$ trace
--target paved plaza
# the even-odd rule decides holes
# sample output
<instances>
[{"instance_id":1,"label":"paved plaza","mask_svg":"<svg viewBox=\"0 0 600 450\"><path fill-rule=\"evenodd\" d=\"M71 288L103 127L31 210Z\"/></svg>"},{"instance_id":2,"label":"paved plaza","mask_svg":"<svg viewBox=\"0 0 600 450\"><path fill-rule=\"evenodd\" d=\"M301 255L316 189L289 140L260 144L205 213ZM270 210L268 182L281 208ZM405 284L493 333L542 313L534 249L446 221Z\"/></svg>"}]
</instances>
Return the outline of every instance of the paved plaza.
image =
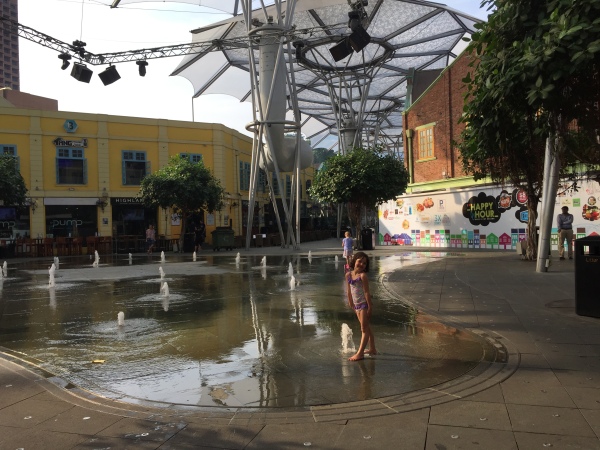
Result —
<instances>
[{"instance_id":1,"label":"paved plaza","mask_svg":"<svg viewBox=\"0 0 600 450\"><path fill-rule=\"evenodd\" d=\"M446 325L473 332L494 343L499 356L454 379L403 394L367 400L296 408L224 408L201 411L179 406L121 402L94 395L20 359L18 355L0 348L0 449L185 449L198 448L261 449L310 448L333 449L513 449L560 448L600 449L600 319L575 315L574 261L554 261L548 273L535 273L535 262L522 261L514 251L380 247L366 253L382 257L409 251L429 252L432 256L422 263L372 277L372 283L380 283L386 291ZM300 250L269 247L250 250L241 254L280 255L292 253L323 255L340 254L340 241L333 239L302 244ZM198 256L215 255L211 250L204 250Z\"/></svg>"}]
</instances>

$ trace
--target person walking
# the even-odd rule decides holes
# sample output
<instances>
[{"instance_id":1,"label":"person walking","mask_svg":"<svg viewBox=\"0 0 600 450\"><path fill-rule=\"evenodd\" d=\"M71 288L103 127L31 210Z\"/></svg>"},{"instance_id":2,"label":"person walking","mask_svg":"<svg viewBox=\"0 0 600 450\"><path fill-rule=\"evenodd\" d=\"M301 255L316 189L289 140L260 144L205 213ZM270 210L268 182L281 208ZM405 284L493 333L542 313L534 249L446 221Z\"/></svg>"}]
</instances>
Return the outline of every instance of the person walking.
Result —
<instances>
[{"instance_id":1,"label":"person walking","mask_svg":"<svg viewBox=\"0 0 600 450\"><path fill-rule=\"evenodd\" d=\"M202 250L202 244L204 243L206 236L206 229L205 225L203 221L200 221L199 225L196 226L195 231L195 251L199 251Z\"/></svg>"},{"instance_id":2,"label":"person walking","mask_svg":"<svg viewBox=\"0 0 600 450\"><path fill-rule=\"evenodd\" d=\"M146 231L146 243L148 248L147 251L148 254L152 254L153 248L155 244L156 240L156 233L153 225L151 223Z\"/></svg>"},{"instance_id":3,"label":"person walking","mask_svg":"<svg viewBox=\"0 0 600 450\"><path fill-rule=\"evenodd\" d=\"M375 340L370 324L372 312L372 304L368 281L367 273L369 268L369 258L367 254L363 252L357 252L352 259L350 265L351 271L346 274L346 280L348 284L347 292L348 304L350 308L354 309L360 323L362 336L361 337L360 345L355 355L349 358L349 361L358 361L364 359L364 354L376 355Z\"/></svg>"},{"instance_id":4,"label":"person walking","mask_svg":"<svg viewBox=\"0 0 600 450\"><path fill-rule=\"evenodd\" d=\"M559 234L559 252L560 260L564 260L564 242L567 241L568 257L569 259L573 259L573 250L572 246L573 234L573 215L569 213L569 208L566 206L562 206L562 213L557 216L557 226Z\"/></svg>"}]
</instances>

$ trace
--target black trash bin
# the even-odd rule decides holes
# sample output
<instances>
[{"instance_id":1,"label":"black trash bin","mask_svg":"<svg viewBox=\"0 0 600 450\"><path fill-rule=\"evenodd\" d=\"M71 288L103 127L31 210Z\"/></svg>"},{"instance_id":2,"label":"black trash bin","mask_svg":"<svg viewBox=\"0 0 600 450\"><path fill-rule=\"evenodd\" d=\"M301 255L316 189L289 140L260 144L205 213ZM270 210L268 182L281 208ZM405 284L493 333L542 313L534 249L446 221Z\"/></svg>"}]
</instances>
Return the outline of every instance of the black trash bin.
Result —
<instances>
[{"instance_id":1,"label":"black trash bin","mask_svg":"<svg viewBox=\"0 0 600 450\"><path fill-rule=\"evenodd\" d=\"M365 228L361 230L362 249L365 250L373 250L374 248L374 238L373 229L369 228Z\"/></svg>"},{"instance_id":2,"label":"black trash bin","mask_svg":"<svg viewBox=\"0 0 600 450\"><path fill-rule=\"evenodd\" d=\"M232 228L226 227L218 227L212 231L212 241L213 251L220 251L221 248L232 250L234 246L234 232Z\"/></svg>"},{"instance_id":3,"label":"black trash bin","mask_svg":"<svg viewBox=\"0 0 600 450\"><path fill-rule=\"evenodd\" d=\"M600 317L600 300L596 291L595 280L598 280L600 276L600 236L589 236L575 240L575 247L574 251L575 259L575 291L576 313L583 316Z\"/></svg>"}]
</instances>

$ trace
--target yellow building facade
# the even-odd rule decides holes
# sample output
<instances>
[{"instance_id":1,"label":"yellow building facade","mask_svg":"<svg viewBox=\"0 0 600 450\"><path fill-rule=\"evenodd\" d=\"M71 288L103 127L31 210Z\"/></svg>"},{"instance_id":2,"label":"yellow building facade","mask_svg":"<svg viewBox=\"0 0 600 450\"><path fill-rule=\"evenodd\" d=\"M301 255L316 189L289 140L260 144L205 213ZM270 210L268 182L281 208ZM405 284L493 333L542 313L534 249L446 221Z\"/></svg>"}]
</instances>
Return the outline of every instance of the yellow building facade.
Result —
<instances>
[{"instance_id":1,"label":"yellow building facade","mask_svg":"<svg viewBox=\"0 0 600 450\"><path fill-rule=\"evenodd\" d=\"M166 165L172 155L183 155L194 161L201 160L221 182L226 194L223 210L198 215L195 220L203 219L206 225L207 242L211 243L211 231L219 227L231 227L236 235L245 235L248 202L249 174L253 139L223 125L56 111L47 111L0 107L0 153L18 157L20 171L26 183L30 200L29 211L16 211L9 205L0 205L0 238L32 237L37 238L67 236L111 236L115 239L121 236L143 236L143 230L153 223L159 234L171 240L180 236L181 220L169 210L149 210L143 206L137 197L142 177ZM272 207L261 175L253 232L273 226ZM306 208L307 199L306 188L311 184L313 168L301 172L302 209ZM290 175L284 175L288 185L288 192Z\"/></svg>"}]
</instances>

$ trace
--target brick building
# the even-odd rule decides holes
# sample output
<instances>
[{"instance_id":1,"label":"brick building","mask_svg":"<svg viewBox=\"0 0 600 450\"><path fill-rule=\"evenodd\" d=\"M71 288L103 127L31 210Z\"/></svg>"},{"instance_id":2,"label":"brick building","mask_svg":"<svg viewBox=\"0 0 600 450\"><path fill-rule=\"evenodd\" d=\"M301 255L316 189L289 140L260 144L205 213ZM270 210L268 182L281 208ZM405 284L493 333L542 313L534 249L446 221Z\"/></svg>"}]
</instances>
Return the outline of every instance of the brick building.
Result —
<instances>
[{"instance_id":1,"label":"brick building","mask_svg":"<svg viewBox=\"0 0 600 450\"><path fill-rule=\"evenodd\" d=\"M454 62L441 73L438 77L406 110L404 114L404 123L405 134L404 138L405 160L411 175L411 186L426 183L444 181L453 183L462 178L464 182L472 181L471 176L466 179L460 162L458 149L453 146L452 142L458 139L465 125L458 123L463 111L463 98L465 87L462 80L470 69L468 66L471 59L470 55L462 53Z\"/></svg>"}]
</instances>

